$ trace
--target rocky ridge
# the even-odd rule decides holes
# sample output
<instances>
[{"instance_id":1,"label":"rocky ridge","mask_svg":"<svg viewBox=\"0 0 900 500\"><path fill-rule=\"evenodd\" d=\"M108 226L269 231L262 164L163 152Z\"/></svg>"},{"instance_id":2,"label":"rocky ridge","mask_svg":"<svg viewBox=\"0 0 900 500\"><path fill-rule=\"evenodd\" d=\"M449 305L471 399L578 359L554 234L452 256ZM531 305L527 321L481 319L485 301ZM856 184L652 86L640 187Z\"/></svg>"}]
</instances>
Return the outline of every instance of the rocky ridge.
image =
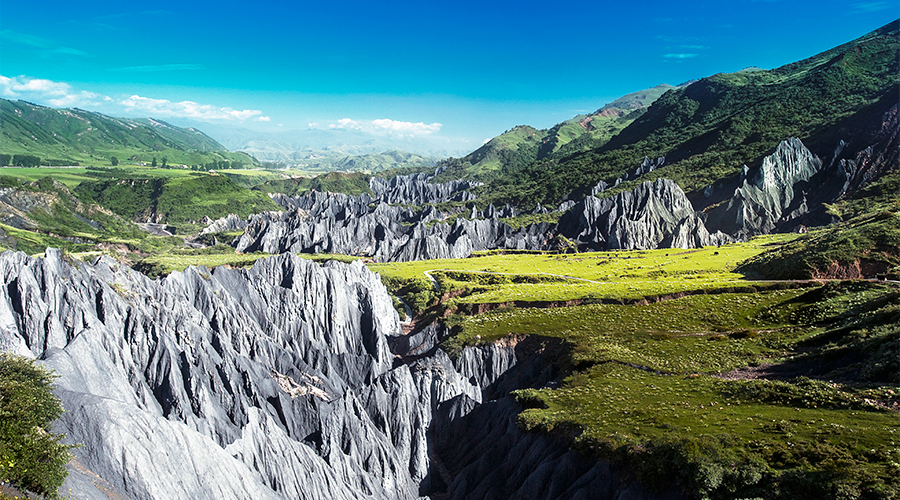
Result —
<instances>
[{"instance_id":1,"label":"rocky ridge","mask_svg":"<svg viewBox=\"0 0 900 500\"><path fill-rule=\"evenodd\" d=\"M624 248L695 247L721 244L732 240L726 234L707 231L702 215L695 212L685 194L674 182L660 179L654 183L646 182L633 190L604 200L589 196L578 202L565 202L556 211L565 212L558 224L534 223L516 229L499 219L520 215L515 209L508 206L498 209L491 205L481 212L474 207L450 224L439 222L451 215L430 205L417 209L390 204L386 200L420 200L427 196L439 196L438 201L470 193L459 188L468 184L445 183L426 189L428 176L405 176L389 190L384 180L375 181L377 197L313 192L297 198L274 194L273 199L291 211L285 212L269 212L251 217L244 233L236 243L237 251L336 253L366 256L381 262L466 257L476 251L499 249L539 250L556 249L560 237L575 240L582 249L598 250ZM654 163L647 158L635 172L651 171L665 161L661 158ZM541 214L551 211L538 205L532 213Z\"/></svg>"}]
</instances>

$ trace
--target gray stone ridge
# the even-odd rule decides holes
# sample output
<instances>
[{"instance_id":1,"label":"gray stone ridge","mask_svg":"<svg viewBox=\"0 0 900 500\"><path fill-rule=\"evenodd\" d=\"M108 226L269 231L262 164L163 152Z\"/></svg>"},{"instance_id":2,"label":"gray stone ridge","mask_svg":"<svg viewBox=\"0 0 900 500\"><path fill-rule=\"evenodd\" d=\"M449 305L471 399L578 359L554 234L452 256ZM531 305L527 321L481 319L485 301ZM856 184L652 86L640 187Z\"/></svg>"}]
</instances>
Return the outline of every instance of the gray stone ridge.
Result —
<instances>
[{"instance_id":1,"label":"gray stone ridge","mask_svg":"<svg viewBox=\"0 0 900 500\"><path fill-rule=\"evenodd\" d=\"M250 270L194 267L154 281L104 256L89 264L70 260L51 248L42 259L8 251L0 255L0 349L35 358L59 375L55 389L66 411L55 429L82 446L73 450L70 477L60 490L75 498L310 499L411 499L452 489L459 494L480 483L476 472L462 462L447 468L435 445L437 421L448 430L440 434L440 452L448 459L475 448L463 419L489 397L507 400L479 413L488 429L470 429L473 435L489 434L491 408L498 408L497 418L509 419L509 391L525 380L540 386L552 378L540 359L520 357L513 342L466 348L455 363L437 347L437 327L404 338L390 298L378 277L358 262L316 264L287 253L258 261ZM536 435L528 437L530 468L561 467L576 456L564 445ZM568 491L584 495L599 478L610 480L608 468L583 467L570 473L583 487ZM545 495L537 479L514 487L534 498L566 498ZM493 497L515 485L497 484ZM626 482L612 490L636 491Z\"/></svg>"},{"instance_id":2,"label":"gray stone ridge","mask_svg":"<svg viewBox=\"0 0 900 500\"><path fill-rule=\"evenodd\" d=\"M419 205L427 203L437 203L451 201L470 201L476 199L475 195L467 190L480 185L481 183L459 180L455 180L444 183L431 183L430 180L433 176L423 173L392 177L389 181L379 177L371 177L369 186L374 195L375 200L391 204L406 204Z\"/></svg>"},{"instance_id":3,"label":"gray stone ridge","mask_svg":"<svg viewBox=\"0 0 900 500\"><path fill-rule=\"evenodd\" d=\"M276 195L272 199L291 210L284 212L269 212L252 216L244 233L235 244L238 251L244 252L261 251L272 253L292 252L315 253L337 253L366 256L381 262L466 257L474 251L501 248L527 249L544 248L551 244L548 238L549 224L527 226L517 230L498 219L503 216L510 216L516 213L510 206L499 210L491 206L483 212L472 210L471 219L459 216L453 224L432 222L449 217L449 213L440 211L431 205L415 208L378 202L366 194L355 196L341 194L313 192L306 195L293 198Z\"/></svg>"},{"instance_id":4,"label":"gray stone ridge","mask_svg":"<svg viewBox=\"0 0 900 500\"><path fill-rule=\"evenodd\" d=\"M451 224L436 222L452 215L428 205L418 209L378 202L366 194L358 196L315 192L299 197L273 196L273 200L290 209L285 212L269 212L252 216L244 233L235 244L238 251L326 253L338 253L365 256L381 262L467 257L474 251L501 249L544 250L561 248L561 240L574 240L581 249L599 250L625 248L694 248L733 241L728 235L707 231L702 214L695 212L683 191L672 181L661 179L654 182L646 182L631 191L602 200L590 195L579 202L565 202L556 211L565 211L557 224L542 222L515 228L499 219L520 215L515 209L508 206L498 209L491 205L481 212L475 208L463 213ZM549 213L548 209L538 206L533 214Z\"/></svg>"}]
</instances>

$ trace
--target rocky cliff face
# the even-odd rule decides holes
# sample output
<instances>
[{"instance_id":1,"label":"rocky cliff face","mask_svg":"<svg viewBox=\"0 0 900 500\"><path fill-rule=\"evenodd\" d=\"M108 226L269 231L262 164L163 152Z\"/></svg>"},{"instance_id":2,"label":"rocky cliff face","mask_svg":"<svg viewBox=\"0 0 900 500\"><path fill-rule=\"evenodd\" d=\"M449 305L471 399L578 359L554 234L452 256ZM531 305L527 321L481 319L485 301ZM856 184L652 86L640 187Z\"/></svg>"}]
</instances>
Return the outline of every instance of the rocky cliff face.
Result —
<instances>
[{"instance_id":1,"label":"rocky cliff face","mask_svg":"<svg viewBox=\"0 0 900 500\"><path fill-rule=\"evenodd\" d=\"M710 212L710 223L726 232L741 238L772 232L779 226L808 212L806 197L809 193L809 180L822 170L822 162L808 151L799 139L794 138L780 142L772 155L765 157L758 168L750 169L745 166L741 176L740 186L736 189L730 200Z\"/></svg>"},{"instance_id":2,"label":"rocky cliff face","mask_svg":"<svg viewBox=\"0 0 900 500\"><path fill-rule=\"evenodd\" d=\"M709 210L707 225L744 240L759 234L794 230L801 225L824 225L835 221L825 213L823 204L834 202L843 196L854 192L889 169L897 167L900 148L900 124L898 106L894 105L882 116L882 126L869 145L852 145L842 140L836 145L830 160L826 163L811 153L798 138L783 140L771 155L765 157L758 168L744 167L738 186L727 200ZM708 195L714 191L714 186L709 186Z\"/></svg>"},{"instance_id":3,"label":"rocky cliff face","mask_svg":"<svg viewBox=\"0 0 900 500\"><path fill-rule=\"evenodd\" d=\"M60 422L61 430L84 446L74 451L81 464L107 481L115 490L134 498L414 498L429 466L425 436L433 405L463 393L479 400L478 389L460 377L446 357L435 357L428 363L395 366L386 339L400 335L397 317L379 279L360 264L318 266L287 254L260 262L249 271L193 268L156 282L104 258L92 264L70 265L54 250L44 260L7 252L0 257L4 287L0 288L0 348L39 358L60 375L57 386L67 412Z\"/></svg>"},{"instance_id":4,"label":"rocky cliff face","mask_svg":"<svg viewBox=\"0 0 900 500\"><path fill-rule=\"evenodd\" d=\"M633 190L602 200L592 196L587 197L568 211L560 220L557 229L559 233L575 240L582 246L594 250L617 249L644 249L668 247L687 248L715 245L731 241L726 235L720 233L710 234L700 216L696 213L682 190L671 180L659 179L654 182L645 182Z\"/></svg>"},{"instance_id":5,"label":"rocky cliff face","mask_svg":"<svg viewBox=\"0 0 900 500\"><path fill-rule=\"evenodd\" d=\"M43 259L10 252L0 255L0 348L40 359L60 376L56 385L66 411L56 429L83 446L72 451L77 460L63 489L77 498L254 498L409 498L450 491L461 498L477 483L486 498L502 496L512 485L477 478L479 472L452 458L460 454L484 464L469 451L478 447L469 437L492 433L493 424L479 431L459 422L491 397L507 401L480 416L503 416L507 443L523 434L509 426L514 404L505 396L511 388L546 383L557 375L538 358L520 355L513 343L465 349L455 364L431 342L404 340L391 301L377 277L359 263L318 265L287 254L262 260L249 270L191 268L155 282L104 257L91 264L66 261L58 251L49 250ZM614 474L598 475L589 467L576 471L583 481L565 490L543 488L541 474L517 486L516 491L534 498L565 498L568 493L588 494L597 480L610 481L611 499L634 489ZM566 445L535 435L526 438L532 451L529 467L565 467ZM426 353L390 352L388 345L420 348L428 343Z\"/></svg>"}]
</instances>

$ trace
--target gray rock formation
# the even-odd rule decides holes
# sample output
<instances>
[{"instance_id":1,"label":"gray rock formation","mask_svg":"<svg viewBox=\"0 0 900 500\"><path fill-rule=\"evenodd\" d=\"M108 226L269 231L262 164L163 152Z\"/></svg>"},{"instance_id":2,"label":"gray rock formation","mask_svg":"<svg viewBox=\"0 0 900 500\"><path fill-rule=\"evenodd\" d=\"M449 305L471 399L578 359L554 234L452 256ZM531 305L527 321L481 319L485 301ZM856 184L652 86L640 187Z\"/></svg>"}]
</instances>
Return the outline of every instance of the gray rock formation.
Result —
<instances>
[{"instance_id":1,"label":"gray rock formation","mask_svg":"<svg viewBox=\"0 0 900 500\"><path fill-rule=\"evenodd\" d=\"M389 181L379 177L371 177L369 186L373 193L376 200L391 204L404 204L419 205L427 203L436 203L450 201L470 201L476 199L474 195L467 190L482 184L460 180L456 180L445 183L434 184L429 182L432 176L424 173L393 177Z\"/></svg>"},{"instance_id":2,"label":"gray rock formation","mask_svg":"<svg viewBox=\"0 0 900 500\"><path fill-rule=\"evenodd\" d=\"M275 200L294 210L287 212L269 212L251 217L249 225L235 246L240 251L331 253L338 253L367 256L381 262L466 257L475 251L499 248L530 249L546 248L549 228L547 224L530 226L516 230L497 219L515 211L508 206L499 211L490 206L483 214L473 209L471 216L480 217L489 212L490 218L467 219L460 217L451 225L445 223L427 224L433 220L446 218L448 214L437 211L432 205L419 211L376 201L368 195L352 196L341 194L314 192L297 198L280 197Z\"/></svg>"},{"instance_id":3,"label":"gray rock formation","mask_svg":"<svg viewBox=\"0 0 900 500\"><path fill-rule=\"evenodd\" d=\"M559 233L576 241L581 247L594 250L617 249L690 248L722 244L732 240L722 233L709 234L700 215L696 213L682 190L673 182L667 179L659 179L654 182L645 182L630 192L624 192L602 200L592 196L587 197L567 212L560 220L557 227Z\"/></svg>"},{"instance_id":4,"label":"gray rock formation","mask_svg":"<svg viewBox=\"0 0 900 500\"><path fill-rule=\"evenodd\" d=\"M760 167L753 169L744 168L740 183L730 200L710 212L709 220L711 226L740 238L773 232L781 225L806 212L804 188L808 194L807 182L822 169L822 162L808 151L799 139L793 138L780 142L772 154L764 158Z\"/></svg>"},{"instance_id":5,"label":"gray rock formation","mask_svg":"<svg viewBox=\"0 0 900 500\"><path fill-rule=\"evenodd\" d=\"M227 231L236 231L245 229L248 224L247 220L243 219L239 216L235 214L230 214L225 217L216 220L212 222L203 229L200 234L206 234Z\"/></svg>"},{"instance_id":6,"label":"gray rock formation","mask_svg":"<svg viewBox=\"0 0 900 500\"><path fill-rule=\"evenodd\" d=\"M647 182L631 191L602 201L590 195L579 203L567 202L559 207L568 211L555 226L545 223L532 224L515 230L498 219L518 215L514 208L506 206L498 211L492 204L483 211L472 208L468 219L459 216L452 225L429 222L446 218L448 214L439 212L432 205L420 211L375 201L368 195L355 196L314 192L297 198L275 197L276 201L293 210L286 212L270 212L251 217L249 225L236 244L238 251L333 253L367 256L379 262L468 257L474 251L498 249L543 250L552 248L554 239L559 235L573 239L584 249L641 249L667 247L692 248L732 241L726 235L708 232L701 216L696 213L680 188L671 181L661 179L653 183ZM539 214L550 212L539 205L532 213Z\"/></svg>"},{"instance_id":7,"label":"gray rock formation","mask_svg":"<svg viewBox=\"0 0 900 500\"><path fill-rule=\"evenodd\" d=\"M640 165L632 172L627 172L622 176L613 181L613 186L617 186L625 181L637 179L643 175L651 172L664 165L665 161L665 157L658 157L655 162L650 160L650 158L645 156ZM601 193L610 188L609 184L602 180L600 180L596 185L591 188L591 194L596 195Z\"/></svg>"},{"instance_id":8,"label":"gray rock formation","mask_svg":"<svg viewBox=\"0 0 900 500\"><path fill-rule=\"evenodd\" d=\"M388 339L401 334L391 301L377 277L360 264L320 266L287 254L260 261L250 270L192 268L155 282L104 257L91 264L68 263L52 249L43 260L9 252L0 255L0 268L5 286L0 287L0 348L40 359L59 374L58 392L67 411L58 428L84 447L73 450L80 463L121 494L136 498L417 498L418 484L429 470L426 435L434 406L461 394L479 400L479 389L460 377L445 355L394 368L395 357L388 350ZM66 488L90 488L91 482L76 474Z\"/></svg>"}]
</instances>

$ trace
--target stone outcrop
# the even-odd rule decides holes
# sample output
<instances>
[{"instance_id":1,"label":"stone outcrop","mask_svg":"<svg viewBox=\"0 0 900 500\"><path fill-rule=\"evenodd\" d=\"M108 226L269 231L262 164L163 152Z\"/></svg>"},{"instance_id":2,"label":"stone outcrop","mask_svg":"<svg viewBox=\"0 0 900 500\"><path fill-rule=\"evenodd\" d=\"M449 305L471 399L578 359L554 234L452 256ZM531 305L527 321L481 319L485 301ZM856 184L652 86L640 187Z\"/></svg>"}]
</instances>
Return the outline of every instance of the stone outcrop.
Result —
<instances>
[{"instance_id":1,"label":"stone outcrop","mask_svg":"<svg viewBox=\"0 0 900 500\"><path fill-rule=\"evenodd\" d=\"M393 177L389 181L379 177L371 177L369 186L373 193L376 200L390 204L404 204L419 205L427 203L435 203L451 201L459 201L463 202L474 200L475 196L467 190L482 184L474 182L458 180L435 184L429 182L432 176L424 173Z\"/></svg>"},{"instance_id":2,"label":"stone outcrop","mask_svg":"<svg viewBox=\"0 0 900 500\"><path fill-rule=\"evenodd\" d=\"M332 253L338 253L367 256L381 262L466 257L475 251L499 248L532 249L545 247L549 224L528 226L517 230L499 220L500 216L515 212L509 206L499 211L491 206L483 213L473 209L471 220L459 216L452 225L444 223L428 224L433 221L446 218L449 214L440 212L431 205L420 210L378 202L366 194L359 196L314 192L297 198L275 197L276 201L293 209L287 212L269 212L251 217L249 226L236 244L237 251ZM488 213L490 218L481 218Z\"/></svg>"},{"instance_id":3,"label":"stone outcrop","mask_svg":"<svg viewBox=\"0 0 900 500\"><path fill-rule=\"evenodd\" d=\"M91 264L69 265L57 251L48 251L46 258L36 259L11 251L0 256L0 268L5 286L0 287L0 348L39 359L59 374L58 392L67 411L59 422L59 430L84 446L73 451L81 464L125 496L138 498L417 498L418 484L428 471L426 433L434 406L461 393L480 401L479 389L460 377L446 356L434 356L418 364L396 366L387 339L402 334L391 301L377 277L360 264L320 266L287 254L260 261L250 270L192 268L155 282L104 257ZM91 482L76 474L67 487L89 488Z\"/></svg>"},{"instance_id":4,"label":"stone outcrop","mask_svg":"<svg viewBox=\"0 0 900 500\"><path fill-rule=\"evenodd\" d=\"M659 179L653 182L645 182L630 192L624 192L602 200L592 196L587 197L572 208L560 219L557 230L561 234L576 241L580 247L595 250L618 249L647 249L668 247L687 248L716 245L732 240L722 233L709 234L700 215L696 213L682 190L674 182L667 179Z\"/></svg>"},{"instance_id":5,"label":"stone outcrop","mask_svg":"<svg viewBox=\"0 0 900 500\"><path fill-rule=\"evenodd\" d=\"M235 214L230 214L225 217L213 221L202 230L200 234L207 234L225 231L236 231L245 229L248 223L246 220Z\"/></svg>"},{"instance_id":6,"label":"stone outcrop","mask_svg":"<svg viewBox=\"0 0 900 500\"><path fill-rule=\"evenodd\" d=\"M468 257L472 252L497 249L544 250L555 248L554 241L560 236L575 240L581 249L642 249L666 247L693 248L732 241L726 235L708 232L701 215L696 213L682 191L674 182L662 179L645 183L632 190L604 200L589 196L579 202L565 202L558 209L567 211L556 225L537 223L515 229L499 219L519 215L515 209L508 206L498 209L490 204L483 212L474 208L451 224L431 222L444 219L449 215L429 206L419 211L378 201L366 194L358 196L315 192L299 197L274 196L275 201L292 210L285 212L269 212L251 217L245 232L236 243L237 250L243 252L262 251L270 253L292 252L349 254L370 257L379 262ZM538 206L533 214L549 213L548 209Z\"/></svg>"},{"instance_id":7,"label":"stone outcrop","mask_svg":"<svg viewBox=\"0 0 900 500\"><path fill-rule=\"evenodd\" d=\"M752 170L745 166L741 174L740 185L729 200L711 211L709 219L711 226L740 238L773 232L780 226L808 212L806 198L809 194L809 180L823 169L821 160L808 151L799 139L791 138L780 143L772 154L764 158L760 166Z\"/></svg>"}]
</instances>

